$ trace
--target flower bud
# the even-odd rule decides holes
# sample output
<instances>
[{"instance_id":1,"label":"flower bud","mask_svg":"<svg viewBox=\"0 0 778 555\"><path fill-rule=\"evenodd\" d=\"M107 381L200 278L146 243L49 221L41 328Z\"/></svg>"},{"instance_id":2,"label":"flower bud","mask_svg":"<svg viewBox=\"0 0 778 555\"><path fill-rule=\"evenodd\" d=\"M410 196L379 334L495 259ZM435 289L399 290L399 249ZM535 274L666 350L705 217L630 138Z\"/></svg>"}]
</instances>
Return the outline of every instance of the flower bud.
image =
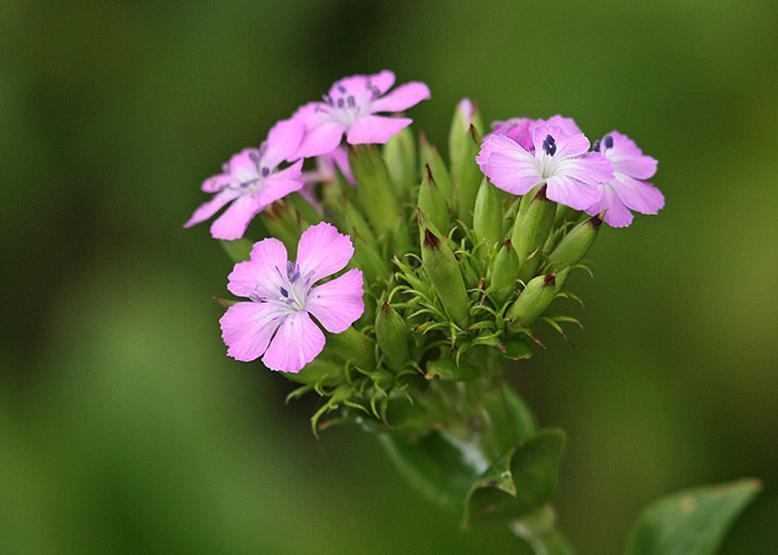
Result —
<instances>
[{"instance_id":1,"label":"flower bud","mask_svg":"<svg viewBox=\"0 0 778 555\"><path fill-rule=\"evenodd\" d=\"M517 281L519 272L519 259L509 240L508 239L498 252L492 264L489 274L491 287L497 301L501 303L505 301L513 290Z\"/></svg>"},{"instance_id":2,"label":"flower bud","mask_svg":"<svg viewBox=\"0 0 778 555\"><path fill-rule=\"evenodd\" d=\"M396 191L399 198L403 199L408 198L409 193L417 182L417 173L415 139L410 127L406 127L390 139L385 146L383 152L385 162Z\"/></svg>"},{"instance_id":3,"label":"flower bud","mask_svg":"<svg viewBox=\"0 0 778 555\"><path fill-rule=\"evenodd\" d=\"M453 186L449 170L435 146L428 143L425 135L420 133L419 138L421 161L423 165L429 165L436 182L441 192L446 199L448 204L451 205L453 197Z\"/></svg>"},{"instance_id":4,"label":"flower bud","mask_svg":"<svg viewBox=\"0 0 778 555\"><path fill-rule=\"evenodd\" d=\"M502 221L503 213L501 192L484 178L481 182L478 193L476 197L473 219L473 228L477 242L485 242L490 246L494 246L502 240Z\"/></svg>"},{"instance_id":5,"label":"flower bud","mask_svg":"<svg viewBox=\"0 0 778 555\"><path fill-rule=\"evenodd\" d=\"M356 189L358 198L368 220L378 235L389 235L397 225L398 220L402 220L402 214L390 175L379 150L371 145L358 145L349 148L349 162L357 184Z\"/></svg>"},{"instance_id":6,"label":"flower bud","mask_svg":"<svg viewBox=\"0 0 778 555\"><path fill-rule=\"evenodd\" d=\"M386 365L391 369L397 371L402 370L410 359L409 340L409 330L405 321L400 315L388 302L383 302L376 317L375 326L376 339L383 354Z\"/></svg>"},{"instance_id":7,"label":"flower bud","mask_svg":"<svg viewBox=\"0 0 778 555\"><path fill-rule=\"evenodd\" d=\"M449 226L449 216L447 203L445 198L436 183L429 165L425 165L423 172L422 181L419 189L418 202L418 207L426 218L442 233L447 233Z\"/></svg>"},{"instance_id":8,"label":"flower bud","mask_svg":"<svg viewBox=\"0 0 778 555\"><path fill-rule=\"evenodd\" d=\"M541 250L551 230L557 205L546 197L545 185L536 192L531 191L528 198L523 198L513 230L512 237L512 243L517 253L521 265L520 272L520 279L529 279L535 272L539 266L541 257Z\"/></svg>"},{"instance_id":9,"label":"flower bud","mask_svg":"<svg viewBox=\"0 0 778 555\"><path fill-rule=\"evenodd\" d=\"M534 277L528 284L508 311L507 317L517 323L525 326L529 326L543 314L553 301L557 291L556 284L556 277L553 273Z\"/></svg>"},{"instance_id":10,"label":"flower bud","mask_svg":"<svg viewBox=\"0 0 778 555\"><path fill-rule=\"evenodd\" d=\"M375 363L374 358L374 341L353 327L349 327L345 332L337 334L329 334L327 340L327 347L330 352L344 361L350 361L366 368L372 367Z\"/></svg>"},{"instance_id":11,"label":"flower bud","mask_svg":"<svg viewBox=\"0 0 778 555\"><path fill-rule=\"evenodd\" d=\"M334 179L323 182L321 186L322 205L332 221L338 225L343 225L345 216L344 209L346 200L353 190L352 186L348 184L340 172L336 168Z\"/></svg>"},{"instance_id":12,"label":"flower bud","mask_svg":"<svg viewBox=\"0 0 778 555\"><path fill-rule=\"evenodd\" d=\"M439 237L430 228L425 228L423 232L422 245L422 263L432 285L448 314L459 327L465 328L469 320L469 301L462 276L456 258L448 245L445 237Z\"/></svg>"},{"instance_id":13,"label":"flower bud","mask_svg":"<svg viewBox=\"0 0 778 555\"><path fill-rule=\"evenodd\" d=\"M262 222L269 234L281 240L284 244L290 256L295 257L298 241L303 229L309 227L302 221L302 217L296 209L284 198L275 202L268 207L261 213L260 218Z\"/></svg>"},{"instance_id":14,"label":"flower bud","mask_svg":"<svg viewBox=\"0 0 778 555\"><path fill-rule=\"evenodd\" d=\"M467 135L471 126L473 126L480 137L483 133L483 126L477 105L469 99L463 98L458 104L455 110L449 133L449 154L452 168L458 166L467 155L465 144L467 140Z\"/></svg>"},{"instance_id":15,"label":"flower bud","mask_svg":"<svg viewBox=\"0 0 778 555\"><path fill-rule=\"evenodd\" d=\"M582 260L596 240L602 221L597 217L592 217L577 225L565 236L551 253L548 258L550 269L555 271L567 267L575 265Z\"/></svg>"},{"instance_id":16,"label":"flower bud","mask_svg":"<svg viewBox=\"0 0 778 555\"><path fill-rule=\"evenodd\" d=\"M344 199L345 208L344 212L345 230L352 236L358 236L369 246L377 250L379 248L377 240L371 228L360 211L356 209L352 202Z\"/></svg>"},{"instance_id":17,"label":"flower bud","mask_svg":"<svg viewBox=\"0 0 778 555\"><path fill-rule=\"evenodd\" d=\"M467 225L471 225L473 220L473 211L476 197L483 175L475 160L481 143L480 135L475 127L471 125L461 148L458 161L452 157L452 176L454 187L454 196L458 217Z\"/></svg>"}]
</instances>

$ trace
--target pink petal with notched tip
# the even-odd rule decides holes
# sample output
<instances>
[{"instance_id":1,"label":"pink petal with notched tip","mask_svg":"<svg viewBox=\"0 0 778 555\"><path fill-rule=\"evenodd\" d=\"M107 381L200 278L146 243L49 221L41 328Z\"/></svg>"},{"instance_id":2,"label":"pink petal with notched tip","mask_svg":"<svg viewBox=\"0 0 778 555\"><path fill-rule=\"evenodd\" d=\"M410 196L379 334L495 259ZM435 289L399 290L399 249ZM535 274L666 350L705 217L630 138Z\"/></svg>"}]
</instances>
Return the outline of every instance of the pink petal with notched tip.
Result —
<instances>
[{"instance_id":1,"label":"pink petal with notched tip","mask_svg":"<svg viewBox=\"0 0 778 555\"><path fill-rule=\"evenodd\" d=\"M307 363L312 361L323 349L325 342L325 338L323 333L306 312L290 312L284 318L269 346L265 352L262 361L269 369L284 372L298 373Z\"/></svg>"},{"instance_id":2,"label":"pink petal with notched tip","mask_svg":"<svg viewBox=\"0 0 778 555\"><path fill-rule=\"evenodd\" d=\"M582 183L571 178L555 175L546 180L547 186L546 195L548 199L572 208L578 210L584 210L599 200L601 195L600 191L596 186Z\"/></svg>"},{"instance_id":3,"label":"pink petal with notched tip","mask_svg":"<svg viewBox=\"0 0 778 555\"><path fill-rule=\"evenodd\" d=\"M314 282L331 275L343 269L352 257L354 252L354 248L349 236L342 234L332 225L326 222L322 222L308 228L302 235L298 244L297 261L301 276L312 276L310 281Z\"/></svg>"},{"instance_id":4,"label":"pink petal with notched tip","mask_svg":"<svg viewBox=\"0 0 778 555\"><path fill-rule=\"evenodd\" d=\"M242 238L249 224L257 213L265 207L261 205L256 194L249 194L238 197L222 215L213 222L210 229L213 238L226 240L234 240Z\"/></svg>"},{"instance_id":5,"label":"pink petal with notched tip","mask_svg":"<svg viewBox=\"0 0 778 555\"><path fill-rule=\"evenodd\" d=\"M284 161L292 161L299 158L298 152L305 130L304 124L300 121L292 119L278 121L273 127L268 134L262 159L262 165L272 170Z\"/></svg>"},{"instance_id":6,"label":"pink petal with notched tip","mask_svg":"<svg viewBox=\"0 0 778 555\"><path fill-rule=\"evenodd\" d=\"M482 171L495 186L514 195L523 195L544 180L539 173L536 160L532 155L523 149L514 141L503 135L493 135L488 136L484 142L477 158L477 162Z\"/></svg>"},{"instance_id":7,"label":"pink petal with notched tip","mask_svg":"<svg viewBox=\"0 0 778 555\"><path fill-rule=\"evenodd\" d=\"M341 276L324 284L312 288L308 296L306 308L324 327L328 331L332 333L341 333L350 327L364 312L363 289L363 276L361 270L351 269Z\"/></svg>"},{"instance_id":8,"label":"pink petal with notched tip","mask_svg":"<svg viewBox=\"0 0 778 555\"><path fill-rule=\"evenodd\" d=\"M656 172L658 163L657 160L650 156L644 155L641 149L627 136L616 131L613 131L605 136L610 136L613 140L613 147L601 151L612 161L615 170L621 172L638 179L648 179L654 176Z\"/></svg>"},{"instance_id":9,"label":"pink petal with notched tip","mask_svg":"<svg viewBox=\"0 0 778 555\"><path fill-rule=\"evenodd\" d=\"M602 191L600 200L596 203L589 207L586 211L589 215L596 216L604 213L603 220L610 226L616 228L621 228L629 226L633 220L633 216L610 185L605 185L601 187Z\"/></svg>"},{"instance_id":10,"label":"pink petal with notched tip","mask_svg":"<svg viewBox=\"0 0 778 555\"><path fill-rule=\"evenodd\" d=\"M262 297L266 299L273 299L278 297L280 293L280 287L283 282L281 276L286 275L288 255L285 246L280 240L273 238L266 238L254 244L250 255L250 259L236 264L228 277L228 290L236 296L249 298Z\"/></svg>"},{"instance_id":11,"label":"pink petal with notched tip","mask_svg":"<svg viewBox=\"0 0 778 555\"><path fill-rule=\"evenodd\" d=\"M394 118L382 116L370 115L359 119L351 125L347 133L347 142L352 145L359 144L384 144L393 136L400 131L411 124L413 120L406 118Z\"/></svg>"},{"instance_id":12,"label":"pink petal with notched tip","mask_svg":"<svg viewBox=\"0 0 778 555\"><path fill-rule=\"evenodd\" d=\"M622 173L617 172L615 177L610 186L618 196L621 201L629 208L643 214L656 214L664 207L665 199L660 190L653 185L649 183L634 179Z\"/></svg>"},{"instance_id":13,"label":"pink petal with notched tip","mask_svg":"<svg viewBox=\"0 0 778 555\"><path fill-rule=\"evenodd\" d=\"M218 193L208 201L197 208L190 218L184 225L186 229L210 218L223 207L238 196L238 191L228 189Z\"/></svg>"},{"instance_id":14,"label":"pink petal with notched tip","mask_svg":"<svg viewBox=\"0 0 778 555\"><path fill-rule=\"evenodd\" d=\"M302 176L302 170L303 160L299 160L291 166L273 174L266 178L261 188L258 192L258 202L262 210L269 205L293 192L299 191L303 187L304 183Z\"/></svg>"},{"instance_id":15,"label":"pink petal with notched tip","mask_svg":"<svg viewBox=\"0 0 778 555\"><path fill-rule=\"evenodd\" d=\"M372 103L370 111L374 113L381 112L399 112L407 109L417 104L422 101L430 98L430 90L426 84L419 82L412 82L401 85L384 96L376 100Z\"/></svg>"},{"instance_id":16,"label":"pink petal with notched tip","mask_svg":"<svg viewBox=\"0 0 778 555\"><path fill-rule=\"evenodd\" d=\"M265 352L275 332L288 312L282 305L271 303L239 302L229 307L220 320L223 341L228 346L227 355L239 361L248 362L257 359Z\"/></svg>"},{"instance_id":17,"label":"pink petal with notched tip","mask_svg":"<svg viewBox=\"0 0 778 555\"><path fill-rule=\"evenodd\" d=\"M202 192L212 193L216 193L220 191L231 183L231 175L223 173L210 177L203 181L201 188Z\"/></svg>"}]
</instances>

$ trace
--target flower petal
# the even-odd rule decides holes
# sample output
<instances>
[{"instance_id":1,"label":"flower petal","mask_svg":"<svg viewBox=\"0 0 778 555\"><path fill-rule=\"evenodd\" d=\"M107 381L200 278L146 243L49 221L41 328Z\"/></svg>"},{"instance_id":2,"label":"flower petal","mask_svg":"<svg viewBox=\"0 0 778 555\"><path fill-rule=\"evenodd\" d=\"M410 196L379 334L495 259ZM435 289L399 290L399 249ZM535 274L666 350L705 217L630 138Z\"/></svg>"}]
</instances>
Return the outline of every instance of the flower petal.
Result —
<instances>
[{"instance_id":1,"label":"flower petal","mask_svg":"<svg viewBox=\"0 0 778 555\"><path fill-rule=\"evenodd\" d=\"M493 134L487 137L482 146L477 159L481 171L499 188L515 195L522 195L526 193L543 180L539 172L535 158L521 147L514 141L506 136Z\"/></svg>"},{"instance_id":2,"label":"flower petal","mask_svg":"<svg viewBox=\"0 0 778 555\"><path fill-rule=\"evenodd\" d=\"M284 319L270 345L263 356L262 361L269 369L277 371L297 373L308 363L312 361L323 349L325 342L325 338L323 333L306 312L290 312Z\"/></svg>"},{"instance_id":3,"label":"flower petal","mask_svg":"<svg viewBox=\"0 0 778 555\"><path fill-rule=\"evenodd\" d=\"M607 182L613 179L613 171L610 161L604 156L596 152L589 152L578 158L570 158L561 160L554 174L563 177L568 177L589 184L594 185Z\"/></svg>"},{"instance_id":4,"label":"flower petal","mask_svg":"<svg viewBox=\"0 0 778 555\"><path fill-rule=\"evenodd\" d=\"M201 186L202 192L215 193L220 191L231 183L231 176L227 173L223 173L221 174L215 175L204 180Z\"/></svg>"},{"instance_id":5,"label":"flower petal","mask_svg":"<svg viewBox=\"0 0 778 555\"><path fill-rule=\"evenodd\" d=\"M303 160L299 160L287 168L271 175L266 180L258 193L258 201L263 209L278 200L293 192L298 191L303 187L304 183L301 169L303 164Z\"/></svg>"},{"instance_id":6,"label":"flower petal","mask_svg":"<svg viewBox=\"0 0 778 555\"><path fill-rule=\"evenodd\" d=\"M382 116L370 115L361 118L352 124L347 133L347 142L352 145L357 144L384 144L394 135L412 123L412 120L407 118L395 118Z\"/></svg>"},{"instance_id":7,"label":"flower petal","mask_svg":"<svg viewBox=\"0 0 778 555\"><path fill-rule=\"evenodd\" d=\"M620 172L616 172L616 176L610 184L616 194L627 207L643 214L655 214L664 207L665 199L660 190L653 185L649 183L634 179Z\"/></svg>"},{"instance_id":8,"label":"flower petal","mask_svg":"<svg viewBox=\"0 0 778 555\"><path fill-rule=\"evenodd\" d=\"M378 73L369 76L370 84L378 88L382 95L384 94L391 88L395 81L395 74L391 71L387 70L383 70Z\"/></svg>"},{"instance_id":9,"label":"flower petal","mask_svg":"<svg viewBox=\"0 0 778 555\"><path fill-rule=\"evenodd\" d=\"M528 151L532 150L533 146L531 129L535 124L534 120L524 117L522 118L513 118L503 121L496 121L491 124L493 134L504 135L513 140L523 148Z\"/></svg>"},{"instance_id":10,"label":"flower petal","mask_svg":"<svg viewBox=\"0 0 778 555\"><path fill-rule=\"evenodd\" d=\"M272 170L284 161L292 161L299 158L298 153L301 142L305 131L305 127L302 121L291 119L278 121L273 127L268 134L264 153L262 159L262 165Z\"/></svg>"},{"instance_id":11,"label":"flower petal","mask_svg":"<svg viewBox=\"0 0 778 555\"><path fill-rule=\"evenodd\" d=\"M547 179L547 187L546 196L551 200L577 210L584 210L588 208L600 199L601 192L596 186L588 184L566 177L556 175Z\"/></svg>"},{"instance_id":12,"label":"flower petal","mask_svg":"<svg viewBox=\"0 0 778 555\"><path fill-rule=\"evenodd\" d=\"M297 261L301 275L306 277L311 276L311 282L315 282L322 278L333 274L343 269L352 257L354 252L354 248L350 237L341 233L332 225L326 222L322 222L308 228L302 235L298 244Z\"/></svg>"},{"instance_id":13,"label":"flower petal","mask_svg":"<svg viewBox=\"0 0 778 555\"><path fill-rule=\"evenodd\" d=\"M575 122L573 118L566 117L559 115L555 115L545 121L545 123L562 128L566 134L582 134L582 132ZM539 122L542 120L538 120Z\"/></svg>"},{"instance_id":14,"label":"flower petal","mask_svg":"<svg viewBox=\"0 0 778 555\"><path fill-rule=\"evenodd\" d=\"M227 355L243 362L248 362L259 358L266 350L274 333L283 320L285 314L289 314L287 309L278 303L239 302L229 307L220 320L220 324L223 339L228 348Z\"/></svg>"},{"instance_id":15,"label":"flower petal","mask_svg":"<svg viewBox=\"0 0 778 555\"><path fill-rule=\"evenodd\" d=\"M363 287L363 276L361 271L357 269L351 269L336 279L310 289L306 308L323 326L326 330L332 333L341 333L350 327L364 312Z\"/></svg>"},{"instance_id":16,"label":"flower petal","mask_svg":"<svg viewBox=\"0 0 778 555\"><path fill-rule=\"evenodd\" d=\"M297 154L300 157L311 157L326 154L332 151L338 147L345 131L345 126L338 122L324 117L320 117L314 126L309 127L306 123L306 131L299 150Z\"/></svg>"},{"instance_id":17,"label":"flower petal","mask_svg":"<svg viewBox=\"0 0 778 555\"><path fill-rule=\"evenodd\" d=\"M585 210L589 215L596 216L605 212L603 219L609 226L616 228L628 227L633 222L633 215L621 200L610 185L603 185L601 188L601 197L599 201Z\"/></svg>"},{"instance_id":18,"label":"flower petal","mask_svg":"<svg viewBox=\"0 0 778 555\"><path fill-rule=\"evenodd\" d=\"M227 289L236 296L251 298L255 300L259 298L269 299L278 297L282 283L281 277L286 274L288 256L285 246L280 240L273 238L266 238L254 244L250 255L250 259L236 264L228 277Z\"/></svg>"},{"instance_id":19,"label":"flower petal","mask_svg":"<svg viewBox=\"0 0 778 555\"><path fill-rule=\"evenodd\" d=\"M208 219L212 216L228 203L237 197L239 193L234 190L228 189L214 195L211 199L197 208L190 218L184 225L186 229Z\"/></svg>"},{"instance_id":20,"label":"flower petal","mask_svg":"<svg viewBox=\"0 0 778 555\"><path fill-rule=\"evenodd\" d=\"M556 151L553 158L562 159L580 155L586 152L589 148L590 143L586 136L579 132L569 133L564 127L543 122L535 125L532 132L534 149L539 153L543 151L543 143L548 136L553 137L556 145Z\"/></svg>"},{"instance_id":21,"label":"flower petal","mask_svg":"<svg viewBox=\"0 0 778 555\"><path fill-rule=\"evenodd\" d=\"M399 112L407 109L417 104L422 101L430 98L430 90L426 84L419 82L412 82L401 85L384 96L373 102L371 106L371 112Z\"/></svg>"},{"instance_id":22,"label":"flower petal","mask_svg":"<svg viewBox=\"0 0 778 555\"><path fill-rule=\"evenodd\" d=\"M255 215L264 208L258 201L257 194L248 194L238 197L223 214L213 222L210 229L212 237L219 239L230 240L235 240L241 238L244 234L249 224Z\"/></svg>"},{"instance_id":23,"label":"flower petal","mask_svg":"<svg viewBox=\"0 0 778 555\"><path fill-rule=\"evenodd\" d=\"M658 161L652 157L645 155L632 139L627 136L616 131L613 131L605 137L610 137L613 141L613 146L610 148L603 148L602 151L612 162L616 170L638 179L650 179L656 172Z\"/></svg>"}]
</instances>

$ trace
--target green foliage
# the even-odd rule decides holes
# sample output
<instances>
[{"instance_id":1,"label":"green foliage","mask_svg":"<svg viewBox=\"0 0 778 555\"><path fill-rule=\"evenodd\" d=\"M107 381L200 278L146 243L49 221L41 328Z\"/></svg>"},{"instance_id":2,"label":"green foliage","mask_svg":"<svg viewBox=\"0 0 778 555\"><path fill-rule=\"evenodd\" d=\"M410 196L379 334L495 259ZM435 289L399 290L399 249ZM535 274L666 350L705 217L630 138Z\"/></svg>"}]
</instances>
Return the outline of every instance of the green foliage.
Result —
<instances>
[{"instance_id":1,"label":"green foliage","mask_svg":"<svg viewBox=\"0 0 778 555\"><path fill-rule=\"evenodd\" d=\"M673 494L654 502L643 511L631 533L626 550L626 555L711 555L715 553L727 531L734 521L761 489L761 485L757 480L746 479L730 483L696 488Z\"/></svg>"},{"instance_id":2,"label":"green foliage","mask_svg":"<svg viewBox=\"0 0 778 555\"><path fill-rule=\"evenodd\" d=\"M231 241L221 240L219 242L230 260L235 263L248 260L253 246L253 242L245 237L240 239Z\"/></svg>"}]
</instances>

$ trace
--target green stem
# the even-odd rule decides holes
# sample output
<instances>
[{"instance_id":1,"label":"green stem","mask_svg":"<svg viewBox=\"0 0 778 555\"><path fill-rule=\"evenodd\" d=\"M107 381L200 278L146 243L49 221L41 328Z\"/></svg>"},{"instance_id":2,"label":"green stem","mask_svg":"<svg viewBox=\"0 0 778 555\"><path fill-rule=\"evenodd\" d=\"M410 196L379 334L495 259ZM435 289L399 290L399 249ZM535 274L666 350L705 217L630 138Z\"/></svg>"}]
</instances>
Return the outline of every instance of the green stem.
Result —
<instances>
[{"instance_id":1,"label":"green stem","mask_svg":"<svg viewBox=\"0 0 778 555\"><path fill-rule=\"evenodd\" d=\"M510 523L510 529L515 535L528 543L536 555L573 555L575 552L572 546L556 528L556 516L552 507L547 505L532 515L518 519Z\"/></svg>"}]
</instances>

